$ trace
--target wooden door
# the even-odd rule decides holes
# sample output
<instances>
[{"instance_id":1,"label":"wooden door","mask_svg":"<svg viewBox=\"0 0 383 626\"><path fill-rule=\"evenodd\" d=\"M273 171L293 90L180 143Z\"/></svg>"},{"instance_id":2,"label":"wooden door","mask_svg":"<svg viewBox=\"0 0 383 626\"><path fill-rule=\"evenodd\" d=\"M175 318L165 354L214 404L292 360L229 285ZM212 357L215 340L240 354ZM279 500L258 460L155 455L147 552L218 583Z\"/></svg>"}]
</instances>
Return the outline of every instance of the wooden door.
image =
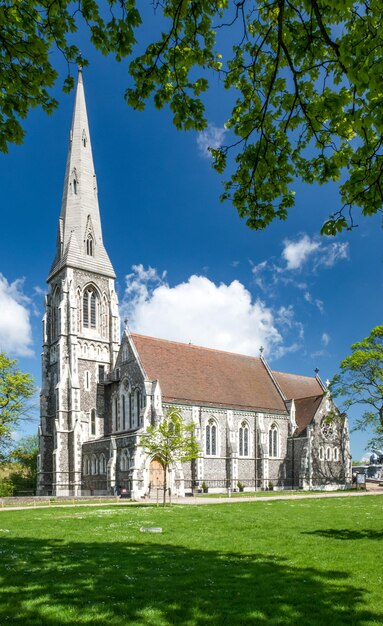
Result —
<instances>
[{"instance_id":1,"label":"wooden door","mask_svg":"<svg viewBox=\"0 0 383 626\"><path fill-rule=\"evenodd\" d=\"M149 468L149 479L151 488L163 488L164 484L164 468L158 457L155 457L151 462Z\"/></svg>"}]
</instances>

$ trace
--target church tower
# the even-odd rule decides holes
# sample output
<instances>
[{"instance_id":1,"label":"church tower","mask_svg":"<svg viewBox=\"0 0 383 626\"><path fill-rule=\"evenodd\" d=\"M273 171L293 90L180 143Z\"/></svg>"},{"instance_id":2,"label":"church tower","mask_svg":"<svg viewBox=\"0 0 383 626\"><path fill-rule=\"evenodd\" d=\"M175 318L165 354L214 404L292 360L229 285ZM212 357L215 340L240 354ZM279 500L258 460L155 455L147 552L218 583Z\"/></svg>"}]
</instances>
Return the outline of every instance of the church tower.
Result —
<instances>
[{"instance_id":1,"label":"church tower","mask_svg":"<svg viewBox=\"0 0 383 626\"><path fill-rule=\"evenodd\" d=\"M43 495L81 495L82 443L102 437L104 432L103 379L114 366L120 342L120 326L113 268L103 243L96 184L81 68L79 72L71 130L55 256L47 281L48 285L43 322L42 378L38 494Z\"/></svg>"}]
</instances>

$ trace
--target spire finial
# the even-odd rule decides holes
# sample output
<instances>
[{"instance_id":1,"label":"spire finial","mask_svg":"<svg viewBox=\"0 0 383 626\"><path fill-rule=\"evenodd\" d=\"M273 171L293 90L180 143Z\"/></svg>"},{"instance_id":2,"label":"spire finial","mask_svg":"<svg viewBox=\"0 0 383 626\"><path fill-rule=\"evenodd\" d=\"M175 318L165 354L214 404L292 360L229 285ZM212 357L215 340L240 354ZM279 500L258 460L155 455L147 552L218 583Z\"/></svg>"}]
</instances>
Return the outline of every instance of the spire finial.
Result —
<instances>
[{"instance_id":1,"label":"spire finial","mask_svg":"<svg viewBox=\"0 0 383 626\"><path fill-rule=\"evenodd\" d=\"M261 356L262 356L264 351L264 347L262 346L261 345L259 349L260 355Z\"/></svg>"},{"instance_id":2,"label":"spire finial","mask_svg":"<svg viewBox=\"0 0 383 626\"><path fill-rule=\"evenodd\" d=\"M316 375L318 375L319 371L319 368L317 367L316 366L315 370L314 370Z\"/></svg>"}]
</instances>

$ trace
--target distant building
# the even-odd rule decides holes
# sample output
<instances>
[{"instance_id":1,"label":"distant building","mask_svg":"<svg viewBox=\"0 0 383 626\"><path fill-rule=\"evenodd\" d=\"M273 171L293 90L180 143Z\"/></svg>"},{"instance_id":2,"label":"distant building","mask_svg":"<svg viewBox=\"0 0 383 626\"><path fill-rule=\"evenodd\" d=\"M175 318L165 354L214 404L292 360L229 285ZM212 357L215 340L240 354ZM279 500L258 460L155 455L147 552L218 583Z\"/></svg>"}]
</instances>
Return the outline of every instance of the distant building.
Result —
<instances>
[{"instance_id":1,"label":"distant building","mask_svg":"<svg viewBox=\"0 0 383 626\"><path fill-rule=\"evenodd\" d=\"M351 464L347 418L339 414L320 378L300 376L272 371L263 356L252 357L124 332L120 342L120 323L114 271L103 243L96 183L82 77L80 70L74 108L55 258L48 276L49 290L45 301L38 492L42 494L69 495L114 493L122 488L135 499L152 493L163 484L163 470L160 457L148 458L140 445L140 437L148 425L159 422L170 405L180 407L185 418L195 425L195 436L200 443L201 457L191 462L173 467L170 478L172 492L181 495L201 487L203 481L214 492L237 488L240 481L246 489L289 488L347 488L351 483Z\"/></svg>"}]
</instances>

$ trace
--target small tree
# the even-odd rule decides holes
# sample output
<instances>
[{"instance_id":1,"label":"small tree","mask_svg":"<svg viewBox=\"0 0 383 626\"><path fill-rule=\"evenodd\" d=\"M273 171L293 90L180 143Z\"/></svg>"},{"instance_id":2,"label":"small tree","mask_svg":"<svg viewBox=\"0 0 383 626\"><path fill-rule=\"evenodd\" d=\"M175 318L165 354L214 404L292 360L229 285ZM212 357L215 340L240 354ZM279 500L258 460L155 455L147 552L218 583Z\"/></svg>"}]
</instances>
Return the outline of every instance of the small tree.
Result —
<instances>
[{"instance_id":1,"label":"small tree","mask_svg":"<svg viewBox=\"0 0 383 626\"><path fill-rule=\"evenodd\" d=\"M153 426L149 426L145 433L141 439L141 444L146 453L150 456L157 456L163 466L164 470L163 500L164 506L166 502L167 480L167 474L170 466L177 461L187 462L198 457L200 453L199 447L194 437L194 425L185 423L180 409L174 407L169 409L161 422Z\"/></svg>"},{"instance_id":2,"label":"small tree","mask_svg":"<svg viewBox=\"0 0 383 626\"><path fill-rule=\"evenodd\" d=\"M39 450L38 439L37 435L33 435L22 438L19 442L17 446L10 452L9 457L11 473L10 474L10 479L16 490L36 490L37 470L37 458Z\"/></svg>"},{"instance_id":3,"label":"small tree","mask_svg":"<svg viewBox=\"0 0 383 626\"><path fill-rule=\"evenodd\" d=\"M22 372L16 368L16 361L9 358L4 352L0 352L0 457L5 448L10 444L12 431L18 424L21 419L26 416L28 407L27 402L33 395L35 390L32 375Z\"/></svg>"},{"instance_id":4,"label":"small tree","mask_svg":"<svg viewBox=\"0 0 383 626\"><path fill-rule=\"evenodd\" d=\"M333 397L343 397L345 408L355 405L365 405L370 408L356 421L353 430L364 430L371 426L374 436L368 445L378 446L383 444L383 326L377 326L371 331L370 335L361 341L352 345L352 354L345 358L340 365L341 372L332 379L330 389Z\"/></svg>"}]
</instances>

